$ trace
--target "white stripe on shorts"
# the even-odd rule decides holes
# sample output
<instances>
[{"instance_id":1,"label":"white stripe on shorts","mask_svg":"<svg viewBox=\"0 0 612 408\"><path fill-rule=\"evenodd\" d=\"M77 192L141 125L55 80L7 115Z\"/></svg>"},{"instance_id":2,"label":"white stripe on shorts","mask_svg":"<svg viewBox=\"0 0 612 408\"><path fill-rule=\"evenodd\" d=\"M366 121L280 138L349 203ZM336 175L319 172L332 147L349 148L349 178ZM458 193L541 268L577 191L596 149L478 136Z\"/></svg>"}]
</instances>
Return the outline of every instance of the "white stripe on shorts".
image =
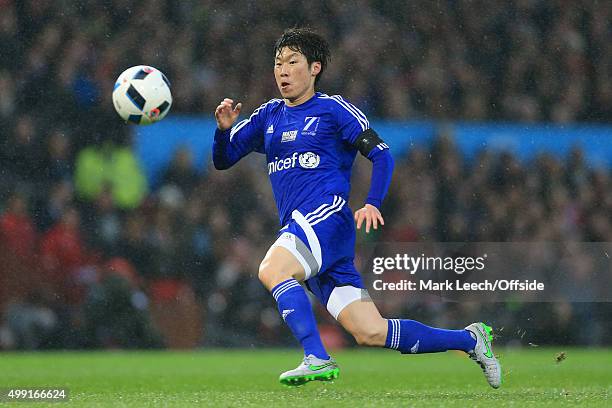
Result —
<instances>
[{"instance_id":1,"label":"white stripe on shorts","mask_svg":"<svg viewBox=\"0 0 612 408\"><path fill-rule=\"evenodd\" d=\"M292 212L292 217L298 224L301 227L305 234L311 251L318 265L320 270L322 263L322 253L320 243L316 234L312 227L305 218L297 209ZM313 271L312 276L317 274L319 270Z\"/></svg>"}]
</instances>

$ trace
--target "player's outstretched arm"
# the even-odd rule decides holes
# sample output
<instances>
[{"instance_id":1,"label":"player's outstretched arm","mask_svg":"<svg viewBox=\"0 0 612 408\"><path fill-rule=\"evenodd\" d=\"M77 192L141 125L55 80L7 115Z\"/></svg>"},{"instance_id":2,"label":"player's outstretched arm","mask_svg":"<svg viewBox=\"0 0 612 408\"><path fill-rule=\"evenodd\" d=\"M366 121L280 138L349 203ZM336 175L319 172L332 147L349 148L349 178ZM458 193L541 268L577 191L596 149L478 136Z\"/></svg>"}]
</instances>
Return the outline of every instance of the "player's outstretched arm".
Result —
<instances>
[{"instance_id":1,"label":"player's outstretched arm","mask_svg":"<svg viewBox=\"0 0 612 408\"><path fill-rule=\"evenodd\" d=\"M238 103L233 107L234 101L226 97L216 108L214 114L217 125L215 132L213 144L213 163L216 169L221 170L228 169L253 150L261 149L263 145L262 119L260 114L261 108L255 111L249 118L242 121L235 125L241 110L242 104Z\"/></svg>"}]
</instances>

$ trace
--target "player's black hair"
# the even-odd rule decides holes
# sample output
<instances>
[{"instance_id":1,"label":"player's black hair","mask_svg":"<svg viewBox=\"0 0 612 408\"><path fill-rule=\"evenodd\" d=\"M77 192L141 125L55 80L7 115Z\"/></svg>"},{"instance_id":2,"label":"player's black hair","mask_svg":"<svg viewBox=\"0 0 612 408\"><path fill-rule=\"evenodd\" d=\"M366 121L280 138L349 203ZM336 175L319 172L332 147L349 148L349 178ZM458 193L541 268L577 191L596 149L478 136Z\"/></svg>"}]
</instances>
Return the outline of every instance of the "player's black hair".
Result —
<instances>
[{"instance_id":1,"label":"player's black hair","mask_svg":"<svg viewBox=\"0 0 612 408\"><path fill-rule=\"evenodd\" d=\"M317 61L321 63L321 69L315 80L315 86L321 77L331 56L328 42L320 35L307 28L291 28L284 31L280 37L276 42L274 48L274 59L283 47L287 47L293 51L299 52L305 56L309 65Z\"/></svg>"}]
</instances>

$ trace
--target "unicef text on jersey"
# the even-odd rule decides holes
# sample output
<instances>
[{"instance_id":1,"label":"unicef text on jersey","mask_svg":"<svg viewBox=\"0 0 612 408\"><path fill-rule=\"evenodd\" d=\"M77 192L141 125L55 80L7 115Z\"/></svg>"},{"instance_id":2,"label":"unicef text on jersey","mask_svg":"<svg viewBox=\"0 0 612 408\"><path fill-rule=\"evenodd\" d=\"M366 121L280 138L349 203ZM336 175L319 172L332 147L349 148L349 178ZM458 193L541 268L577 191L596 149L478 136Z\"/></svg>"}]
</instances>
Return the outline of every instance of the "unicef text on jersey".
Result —
<instances>
[{"instance_id":1,"label":"unicef text on jersey","mask_svg":"<svg viewBox=\"0 0 612 408\"><path fill-rule=\"evenodd\" d=\"M297 161L301 167L305 169L313 169L319 166L320 160L320 156L312 152L307 152L299 154L298 152L294 152L291 156L283 159L279 159L276 156L274 161L268 163L268 175L293 168L296 166Z\"/></svg>"}]
</instances>

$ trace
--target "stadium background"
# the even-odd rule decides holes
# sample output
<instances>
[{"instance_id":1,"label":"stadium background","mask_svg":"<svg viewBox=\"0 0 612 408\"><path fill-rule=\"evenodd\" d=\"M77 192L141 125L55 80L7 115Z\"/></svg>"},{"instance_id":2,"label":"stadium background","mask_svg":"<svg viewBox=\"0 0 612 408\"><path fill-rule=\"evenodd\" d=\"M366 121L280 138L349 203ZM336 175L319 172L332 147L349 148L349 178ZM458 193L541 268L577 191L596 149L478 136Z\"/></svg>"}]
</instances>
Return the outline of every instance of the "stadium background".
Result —
<instances>
[{"instance_id":1,"label":"stadium background","mask_svg":"<svg viewBox=\"0 0 612 408\"><path fill-rule=\"evenodd\" d=\"M227 95L244 102L246 113L276 94L271 68L273 42L288 25L307 24L324 34L333 46L333 59L320 84L323 91L343 94L379 123L399 131L418 120L434 127L430 135L396 153L395 178L383 210L387 225L380 233L363 240L518 241L550 241L609 242L612 237L612 184L609 164L593 161L579 146L563 155L555 154L556 139L549 136L548 148L524 159L511 150L484 148L472 157L457 147L461 142L453 124L461 122L488 123L490 131L508 122L526 128L540 122L561 128L598 123L587 136L610 149L612 113L612 5L598 1L465 1L415 2L360 1L350 7L340 1L223 3L208 1L0 1L0 215L0 349L42 349L228 346L286 346L294 343L278 316L273 300L256 279L257 267L277 228L276 212L261 157L252 157L226 173L211 169L209 152L193 151L190 144L164 153L173 160L150 165L134 146L148 136L124 125L112 110L110 96L115 77L128 66L145 63L162 69L172 81L174 105L167 121L183 127L211 115L219 100ZM609 345L612 334L610 303L412 303L408 300L384 312L419 319L438 326L460 326L480 318L505 328L500 343ZM316 308L326 344L338 347L353 344L321 307ZM367 193L368 163L360 159L355 170L351 206L357 208ZM210 140L210 131L190 136ZM513 137L529 138L528 128ZM577 257L576 268L588 260Z\"/></svg>"}]
</instances>

